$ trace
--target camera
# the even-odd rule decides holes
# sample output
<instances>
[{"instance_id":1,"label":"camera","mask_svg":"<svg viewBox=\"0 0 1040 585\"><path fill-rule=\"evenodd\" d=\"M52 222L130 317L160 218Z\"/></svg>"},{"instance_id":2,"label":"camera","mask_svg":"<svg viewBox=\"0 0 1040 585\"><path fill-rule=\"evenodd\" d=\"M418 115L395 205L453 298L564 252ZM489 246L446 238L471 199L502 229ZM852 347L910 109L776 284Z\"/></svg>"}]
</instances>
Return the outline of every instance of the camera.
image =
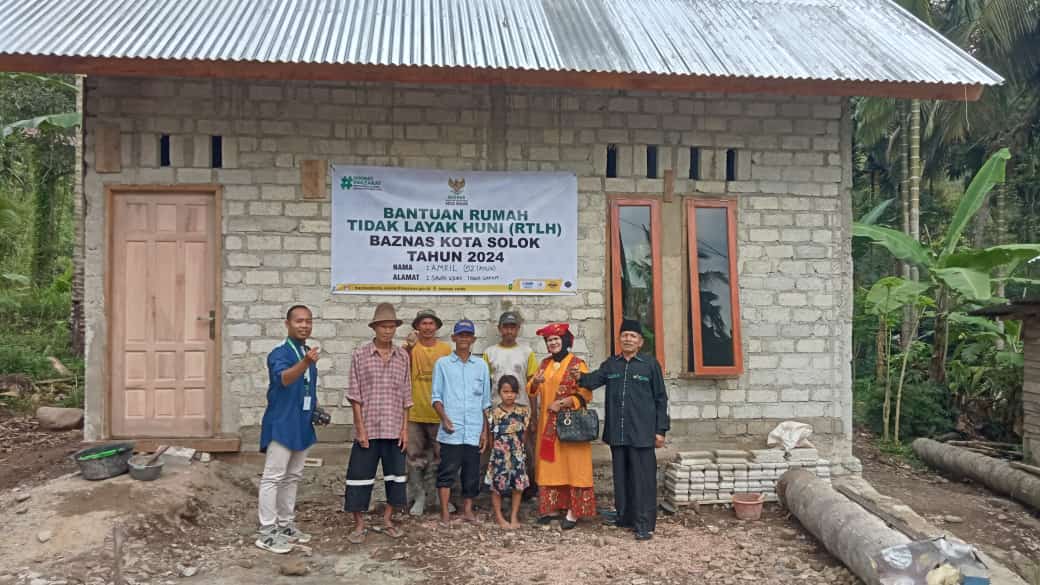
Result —
<instances>
[{"instance_id":1,"label":"camera","mask_svg":"<svg viewBox=\"0 0 1040 585\"><path fill-rule=\"evenodd\" d=\"M312 424L320 426L325 426L331 423L331 415L320 407L315 407L312 413L311 422Z\"/></svg>"}]
</instances>

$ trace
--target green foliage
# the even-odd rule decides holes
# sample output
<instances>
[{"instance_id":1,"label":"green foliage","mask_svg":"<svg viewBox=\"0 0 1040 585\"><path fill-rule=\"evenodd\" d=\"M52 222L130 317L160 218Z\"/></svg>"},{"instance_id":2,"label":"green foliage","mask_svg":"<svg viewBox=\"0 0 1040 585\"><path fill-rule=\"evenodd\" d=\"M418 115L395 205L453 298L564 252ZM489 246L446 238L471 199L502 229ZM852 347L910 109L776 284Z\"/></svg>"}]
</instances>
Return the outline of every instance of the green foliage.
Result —
<instances>
[{"instance_id":1,"label":"green foliage","mask_svg":"<svg viewBox=\"0 0 1040 585\"><path fill-rule=\"evenodd\" d=\"M929 285L925 283L910 281L897 277L891 276L880 279L872 286L865 299L867 313L878 315L887 315L911 303L916 302L918 298L928 290Z\"/></svg>"},{"instance_id":2,"label":"green foliage","mask_svg":"<svg viewBox=\"0 0 1040 585\"><path fill-rule=\"evenodd\" d=\"M24 287L0 290L0 319L7 325L0 333L0 374L23 374L35 379L53 378L57 376L47 357L57 357L74 372L82 376L82 362L69 356L69 336L68 323L71 270L67 272L46 288Z\"/></svg>"},{"instance_id":3,"label":"green foliage","mask_svg":"<svg viewBox=\"0 0 1040 585\"><path fill-rule=\"evenodd\" d=\"M916 379L910 383L906 384L903 390L901 420L901 442L908 445L914 438L935 436L954 429L956 419L955 414L949 403L949 396L944 387L931 383L926 380ZM860 402L861 420L877 433L882 432L884 387L861 379ZM894 360L902 358L898 355Z\"/></svg>"}]
</instances>

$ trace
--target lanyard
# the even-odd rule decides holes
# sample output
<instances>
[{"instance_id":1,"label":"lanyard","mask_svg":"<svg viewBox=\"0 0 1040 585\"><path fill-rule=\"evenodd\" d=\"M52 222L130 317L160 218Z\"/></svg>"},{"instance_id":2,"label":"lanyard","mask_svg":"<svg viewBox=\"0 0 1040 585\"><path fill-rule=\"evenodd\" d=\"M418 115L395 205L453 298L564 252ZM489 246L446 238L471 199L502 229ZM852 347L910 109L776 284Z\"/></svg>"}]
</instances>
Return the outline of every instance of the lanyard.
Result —
<instances>
[{"instance_id":1,"label":"lanyard","mask_svg":"<svg viewBox=\"0 0 1040 585\"><path fill-rule=\"evenodd\" d=\"M291 348L298 359L298 361L303 361L303 355L293 342L288 338L286 338L285 345ZM309 384L311 383L310 376L310 369L309 365L305 371L303 376L305 383Z\"/></svg>"}]
</instances>

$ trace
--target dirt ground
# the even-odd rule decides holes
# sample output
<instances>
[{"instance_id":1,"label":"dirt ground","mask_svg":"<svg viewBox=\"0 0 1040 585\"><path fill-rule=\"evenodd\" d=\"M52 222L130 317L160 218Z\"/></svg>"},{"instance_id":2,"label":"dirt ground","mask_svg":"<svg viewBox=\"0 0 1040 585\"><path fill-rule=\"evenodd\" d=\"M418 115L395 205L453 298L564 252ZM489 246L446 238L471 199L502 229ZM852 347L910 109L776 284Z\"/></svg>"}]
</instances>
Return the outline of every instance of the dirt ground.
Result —
<instances>
[{"instance_id":1,"label":"dirt ground","mask_svg":"<svg viewBox=\"0 0 1040 585\"><path fill-rule=\"evenodd\" d=\"M59 433L43 431L37 428L37 423L33 418L15 415L0 408L0 491L9 489L17 485L38 483L76 470L76 465L68 456L79 449L82 438L82 432L78 430Z\"/></svg>"},{"instance_id":2,"label":"dirt ground","mask_svg":"<svg viewBox=\"0 0 1040 585\"><path fill-rule=\"evenodd\" d=\"M397 541L373 530L363 545L349 545L345 539L351 523L341 510L345 453L338 447L324 447L325 466L306 470L298 505L298 524L315 536L309 546L280 557L254 548L255 496L262 460L256 453L217 457L211 463L169 464L160 480L146 484L124 476L101 482L87 482L68 470L67 455L78 447L78 435L40 433L28 422L0 419L0 432L26 431L29 441L4 441L0 459L0 516L5 519L5 536L0 541L0 585L113 584L113 526L120 526L127 539L121 556L125 584L286 584L363 583L457 585L511 582L651 585L712 584L859 583L781 508L768 504L760 522L739 522L727 506L686 509L675 515L660 514L655 538L649 543L635 542L630 533L589 521L570 531L535 525L533 504L524 504L522 528L503 531L492 523L487 495L476 500L481 524L440 528L433 511L421 518L399 517L407 535ZM867 479L965 540L1017 550L1034 557L1040 544L1040 521L1019 505L971 484L949 481L926 470L915 469L874 449L864 434L856 441ZM597 465L597 486L609 490L609 465ZM611 493L597 492L601 507L610 507ZM302 576L282 575L293 570L306 571Z\"/></svg>"},{"instance_id":3,"label":"dirt ground","mask_svg":"<svg viewBox=\"0 0 1040 585\"><path fill-rule=\"evenodd\" d=\"M879 451L870 432L859 430L856 437L854 454L862 460L864 478L871 482L878 491L901 500L918 513L962 540L970 543L1018 552L1031 559L1040 559L1040 521L1036 512L1011 499L995 494L985 487L963 479L948 478L924 466L913 466L896 457Z\"/></svg>"}]
</instances>

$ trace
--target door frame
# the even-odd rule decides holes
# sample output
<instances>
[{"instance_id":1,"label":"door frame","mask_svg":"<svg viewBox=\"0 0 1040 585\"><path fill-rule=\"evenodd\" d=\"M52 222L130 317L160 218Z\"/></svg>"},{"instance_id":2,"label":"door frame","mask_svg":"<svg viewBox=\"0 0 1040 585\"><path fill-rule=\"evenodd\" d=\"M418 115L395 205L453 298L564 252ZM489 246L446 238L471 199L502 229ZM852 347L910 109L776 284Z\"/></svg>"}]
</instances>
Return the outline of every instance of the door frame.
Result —
<instances>
[{"instance_id":1,"label":"door frame","mask_svg":"<svg viewBox=\"0 0 1040 585\"><path fill-rule=\"evenodd\" d=\"M213 248L214 276L214 330L213 357L210 374L213 382L212 425L211 437L222 435L222 351L223 341L222 334L223 312L222 308L223 262L222 186L217 184L186 184L170 185L154 184L105 184L105 230L104 234L106 249L104 256L105 271L104 284L104 295L105 343L103 379L103 432L105 437L112 438L112 363L113 333L111 323L113 274L114 234L114 201L117 194L136 193L158 196L166 194L175 195L190 193L213 196L213 219L215 230L215 240Z\"/></svg>"}]
</instances>

